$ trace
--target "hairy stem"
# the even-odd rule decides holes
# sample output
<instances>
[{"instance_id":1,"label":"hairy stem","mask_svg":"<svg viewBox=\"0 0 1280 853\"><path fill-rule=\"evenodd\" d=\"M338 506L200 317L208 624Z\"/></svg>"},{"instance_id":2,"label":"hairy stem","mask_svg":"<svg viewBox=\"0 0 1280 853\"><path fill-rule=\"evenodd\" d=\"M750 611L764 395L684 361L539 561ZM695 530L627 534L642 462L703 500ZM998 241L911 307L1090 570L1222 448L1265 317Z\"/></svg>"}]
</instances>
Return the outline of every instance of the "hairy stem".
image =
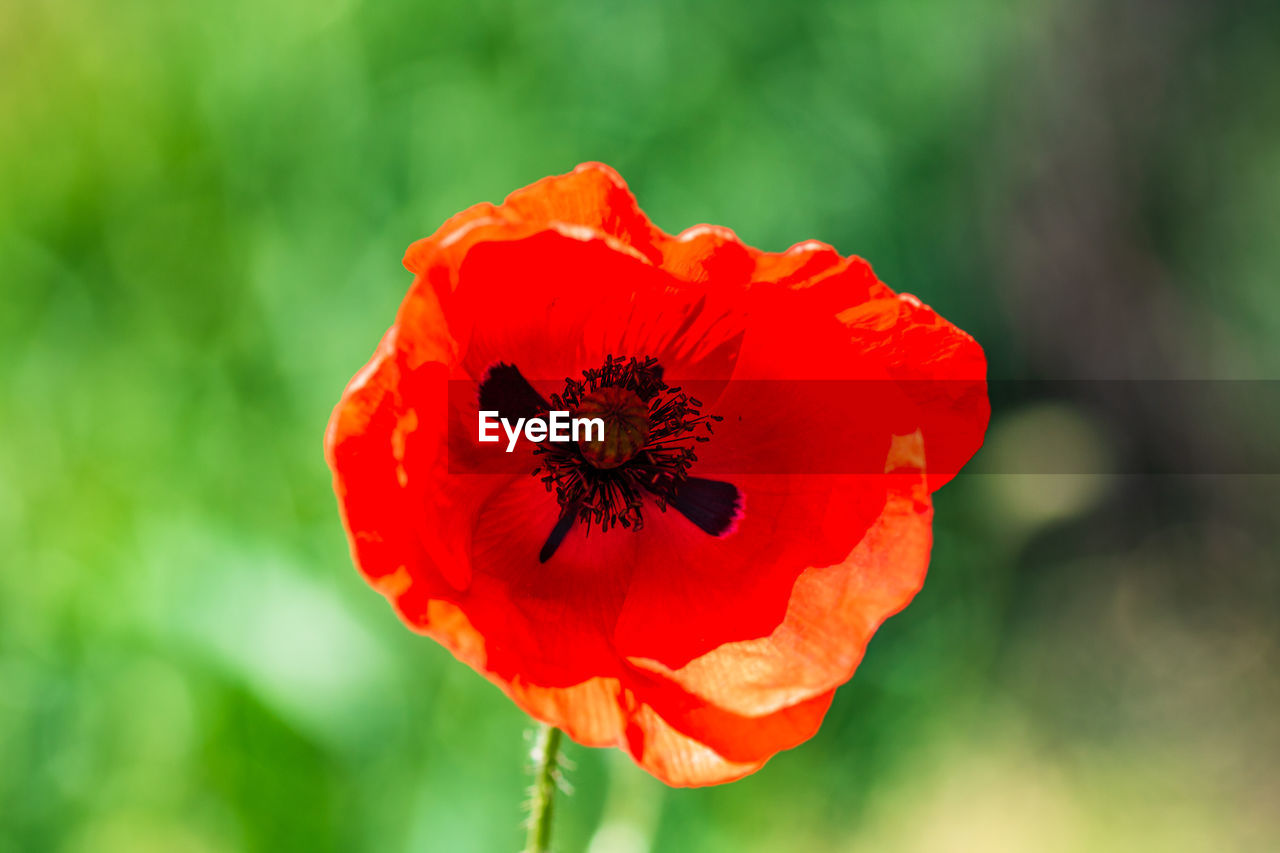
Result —
<instances>
[{"instance_id":1,"label":"hairy stem","mask_svg":"<svg viewBox=\"0 0 1280 853\"><path fill-rule=\"evenodd\" d=\"M531 792L530 815L527 838L524 853L547 853L550 848L551 830L559 751L562 735L560 729L541 723L537 731L532 755L535 777Z\"/></svg>"}]
</instances>

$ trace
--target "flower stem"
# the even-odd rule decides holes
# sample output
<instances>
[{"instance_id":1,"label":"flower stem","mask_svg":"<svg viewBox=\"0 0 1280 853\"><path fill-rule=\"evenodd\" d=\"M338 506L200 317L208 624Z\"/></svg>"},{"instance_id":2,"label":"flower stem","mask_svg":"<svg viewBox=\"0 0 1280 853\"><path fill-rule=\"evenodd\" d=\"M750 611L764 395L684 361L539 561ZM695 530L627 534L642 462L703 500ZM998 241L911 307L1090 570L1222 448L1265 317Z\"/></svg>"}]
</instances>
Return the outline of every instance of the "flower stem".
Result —
<instances>
[{"instance_id":1,"label":"flower stem","mask_svg":"<svg viewBox=\"0 0 1280 853\"><path fill-rule=\"evenodd\" d=\"M531 813L528 825L528 832L524 853L547 853L550 848L551 829L553 813L554 797L557 781L558 754L563 732L542 722L538 728L532 754L535 776L531 794Z\"/></svg>"}]
</instances>

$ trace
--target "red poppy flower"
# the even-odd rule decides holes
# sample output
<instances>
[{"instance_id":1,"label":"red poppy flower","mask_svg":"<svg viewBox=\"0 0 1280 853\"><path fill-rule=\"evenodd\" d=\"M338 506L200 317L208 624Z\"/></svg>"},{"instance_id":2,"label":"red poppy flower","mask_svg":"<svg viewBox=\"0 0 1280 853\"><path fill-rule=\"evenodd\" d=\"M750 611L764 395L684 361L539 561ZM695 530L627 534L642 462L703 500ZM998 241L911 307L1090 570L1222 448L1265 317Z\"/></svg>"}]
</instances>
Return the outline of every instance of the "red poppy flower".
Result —
<instances>
[{"instance_id":1,"label":"red poppy flower","mask_svg":"<svg viewBox=\"0 0 1280 853\"><path fill-rule=\"evenodd\" d=\"M838 686L851 677L875 628L909 602L923 582L931 544L931 491L943 484L979 447L988 417L983 353L975 341L909 295L891 292L864 261L811 241L774 254L746 246L728 229L700 225L673 237L652 226L617 173L598 163L517 190L502 204L472 206L408 249L404 263L416 279L372 359L350 382L330 422L325 444L355 562L410 627L434 638L501 688L531 716L561 728L582 745L623 747L644 768L670 785L707 785L737 779L815 734ZM554 405L605 419L605 441L506 448L475 441L478 410L529 414ZM518 470L484 468L483 456L519 460Z\"/></svg>"}]
</instances>

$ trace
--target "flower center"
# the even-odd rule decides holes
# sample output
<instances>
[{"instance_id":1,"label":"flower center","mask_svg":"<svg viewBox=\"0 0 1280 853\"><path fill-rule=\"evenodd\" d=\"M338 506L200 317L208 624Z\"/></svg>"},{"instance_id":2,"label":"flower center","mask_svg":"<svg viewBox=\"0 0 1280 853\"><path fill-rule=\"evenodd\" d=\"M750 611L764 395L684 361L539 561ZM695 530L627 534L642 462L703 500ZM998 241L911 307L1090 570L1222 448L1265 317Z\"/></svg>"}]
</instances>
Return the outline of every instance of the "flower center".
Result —
<instances>
[{"instance_id":1,"label":"flower center","mask_svg":"<svg viewBox=\"0 0 1280 853\"><path fill-rule=\"evenodd\" d=\"M701 414L701 402L668 385L655 357L620 359L608 356L601 368L583 371L583 380L567 379L563 394L552 396L552 408L574 411L576 417L597 417L605 421L603 438L571 444L545 442L534 451L542 463L535 471L560 503L565 533L576 519L605 530L617 526L639 530L643 525L643 507L646 495L663 511L688 477L688 470L697 457L693 447L709 438L712 422L722 420L718 416Z\"/></svg>"},{"instance_id":2,"label":"flower center","mask_svg":"<svg viewBox=\"0 0 1280 853\"><path fill-rule=\"evenodd\" d=\"M649 408L636 392L624 387L605 386L586 395L574 416L588 418L600 418L604 423L603 437L597 439L579 441L578 445L584 459L599 470L616 468L633 458L643 449L650 431Z\"/></svg>"},{"instance_id":3,"label":"flower center","mask_svg":"<svg viewBox=\"0 0 1280 853\"><path fill-rule=\"evenodd\" d=\"M589 434L577 442L542 441L533 451L540 463L534 471L560 504L560 516L538 555L542 563L553 555L575 523L607 531L615 526L637 530L644 526L643 507L655 504L661 512L672 506L698 528L717 538L731 533L742 514L743 496L732 483L689 476L689 469L697 459L696 445L709 441L713 423L723 418L701 413L702 403L664 381L662 368L653 357L624 359L607 356L601 368L583 371L581 380L566 379L563 394L552 394L550 404L527 382L514 365L499 363L489 369L479 388L480 409L527 417L539 411L570 411L578 418L600 418L604 423L603 436Z\"/></svg>"}]
</instances>

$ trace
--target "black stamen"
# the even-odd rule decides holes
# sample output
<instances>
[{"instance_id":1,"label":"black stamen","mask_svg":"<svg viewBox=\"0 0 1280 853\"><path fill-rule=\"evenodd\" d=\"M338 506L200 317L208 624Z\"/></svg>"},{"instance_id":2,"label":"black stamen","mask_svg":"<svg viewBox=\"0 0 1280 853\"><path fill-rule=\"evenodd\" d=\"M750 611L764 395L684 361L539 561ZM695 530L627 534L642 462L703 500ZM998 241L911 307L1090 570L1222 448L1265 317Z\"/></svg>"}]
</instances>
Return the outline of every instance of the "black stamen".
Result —
<instances>
[{"instance_id":1,"label":"black stamen","mask_svg":"<svg viewBox=\"0 0 1280 853\"><path fill-rule=\"evenodd\" d=\"M653 357L623 359L607 356L601 368L583 371L583 380L566 379L563 394L553 394L548 404L513 365L497 364L489 370L480 389L481 409L499 411L504 418L527 417L550 410L575 412L605 405L630 405L633 414L622 417L647 419L647 430L614 426L643 441L605 460L595 446L585 448L577 443L543 441L533 451L541 464L533 472L556 497L562 509L560 516L539 553L540 563L551 559L577 520L583 523L587 535L594 525L606 531L615 526L638 530L643 527L643 507L649 499L663 511L672 506L702 531L714 536L727 536L742 513L742 493L730 483L689 476L689 469L697 459L694 447L710 439L711 425L722 417L701 414L702 403L663 381L663 369ZM613 391L606 394L601 389L620 389L628 394Z\"/></svg>"}]
</instances>

